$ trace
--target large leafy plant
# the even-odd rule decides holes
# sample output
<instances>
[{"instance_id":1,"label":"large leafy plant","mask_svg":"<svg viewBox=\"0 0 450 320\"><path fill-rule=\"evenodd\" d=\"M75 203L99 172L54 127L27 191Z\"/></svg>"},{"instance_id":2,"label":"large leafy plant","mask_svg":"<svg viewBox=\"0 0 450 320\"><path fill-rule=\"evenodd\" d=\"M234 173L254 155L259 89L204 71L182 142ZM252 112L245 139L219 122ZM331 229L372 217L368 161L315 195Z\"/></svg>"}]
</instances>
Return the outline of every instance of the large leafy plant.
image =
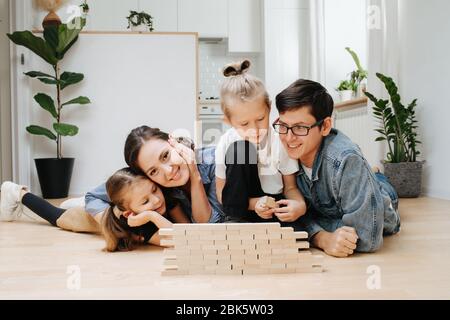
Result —
<instances>
[{"instance_id":1,"label":"large leafy plant","mask_svg":"<svg viewBox=\"0 0 450 320\"><path fill-rule=\"evenodd\" d=\"M81 96L62 103L62 91L69 86L79 83L84 79L84 75L80 73L70 72L61 72L60 68L60 64L65 55L78 39L78 35L85 25L86 20L82 18L78 17L67 24L61 24L58 26L49 26L44 28L43 34L43 38L35 35L29 31L19 31L7 35L11 41L17 45L26 47L47 62L53 68L53 75L39 71L32 71L25 73L28 77L35 78L45 84L50 85L55 87L56 99L56 104L53 98L44 93L39 93L34 96L34 100L45 110L49 112L54 119L53 128L54 131L37 125L30 125L26 129L30 134L46 136L56 143L56 152L58 160L62 158L62 136L73 136L77 134L79 130L76 126L62 122L62 111L65 106L77 104L82 106L90 103L89 97Z\"/></svg>"},{"instance_id":2,"label":"large leafy plant","mask_svg":"<svg viewBox=\"0 0 450 320\"><path fill-rule=\"evenodd\" d=\"M354 91L356 92L357 88L362 81L367 78L368 74L368 73L361 65L360 60L356 52L351 49L352 48L346 47L345 49L351 56L357 68L356 70L352 71L351 76L351 80L354 84L355 82L355 87Z\"/></svg>"},{"instance_id":3,"label":"large leafy plant","mask_svg":"<svg viewBox=\"0 0 450 320\"><path fill-rule=\"evenodd\" d=\"M375 105L373 109L374 116L379 120L380 126L376 131L381 135L375 141L387 141L389 150L387 156L387 162L395 163L404 162L415 162L420 153L416 148L421 142L417 140L417 123L415 115L415 108L417 104L417 99L414 99L406 108L401 102L401 98L398 93L398 89L393 79L377 72L376 76L383 82L386 89L390 96L390 100L378 99L374 97L371 93L365 91L365 94Z\"/></svg>"}]
</instances>

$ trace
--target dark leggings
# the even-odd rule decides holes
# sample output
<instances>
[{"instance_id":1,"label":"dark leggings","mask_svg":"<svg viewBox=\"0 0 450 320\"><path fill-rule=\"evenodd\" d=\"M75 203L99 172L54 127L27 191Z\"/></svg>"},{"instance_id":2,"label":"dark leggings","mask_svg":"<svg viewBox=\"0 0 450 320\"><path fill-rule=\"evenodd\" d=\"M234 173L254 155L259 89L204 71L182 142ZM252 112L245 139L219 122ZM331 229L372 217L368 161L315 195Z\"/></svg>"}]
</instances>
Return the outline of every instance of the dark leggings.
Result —
<instances>
[{"instance_id":1,"label":"dark leggings","mask_svg":"<svg viewBox=\"0 0 450 320\"><path fill-rule=\"evenodd\" d=\"M44 219L54 226L57 226L56 222L66 210L54 206L45 200L31 193L26 193L22 199L22 204L24 205L36 214Z\"/></svg>"},{"instance_id":2,"label":"dark leggings","mask_svg":"<svg viewBox=\"0 0 450 320\"><path fill-rule=\"evenodd\" d=\"M249 198L255 198L267 195L273 197L277 201L283 198L282 194L273 195L265 193L262 189L258 172L257 157L257 151L252 143L245 141L235 141L227 150L225 159L226 169L226 180L222 195L223 208L226 215L225 222L280 222L283 227L292 227L296 230L304 230L298 222L282 222L276 217L269 219L264 219L258 216L255 211L248 210L249 202Z\"/></svg>"}]
</instances>

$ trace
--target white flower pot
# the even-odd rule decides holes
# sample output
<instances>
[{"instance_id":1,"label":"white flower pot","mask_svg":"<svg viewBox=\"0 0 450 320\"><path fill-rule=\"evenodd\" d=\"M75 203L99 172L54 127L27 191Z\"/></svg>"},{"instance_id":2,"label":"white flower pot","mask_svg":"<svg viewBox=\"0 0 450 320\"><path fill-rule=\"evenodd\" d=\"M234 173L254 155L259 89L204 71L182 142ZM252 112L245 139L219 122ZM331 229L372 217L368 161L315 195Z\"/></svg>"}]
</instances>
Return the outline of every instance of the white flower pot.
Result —
<instances>
[{"instance_id":1,"label":"white flower pot","mask_svg":"<svg viewBox=\"0 0 450 320\"><path fill-rule=\"evenodd\" d=\"M341 101L345 101L352 100L354 96L354 92L351 90L342 90L344 91L339 91Z\"/></svg>"},{"instance_id":2,"label":"white flower pot","mask_svg":"<svg viewBox=\"0 0 450 320\"><path fill-rule=\"evenodd\" d=\"M149 31L147 26L142 24L141 25L135 26L131 26L131 31L136 32L145 32Z\"/></svg>"}]
</instances>

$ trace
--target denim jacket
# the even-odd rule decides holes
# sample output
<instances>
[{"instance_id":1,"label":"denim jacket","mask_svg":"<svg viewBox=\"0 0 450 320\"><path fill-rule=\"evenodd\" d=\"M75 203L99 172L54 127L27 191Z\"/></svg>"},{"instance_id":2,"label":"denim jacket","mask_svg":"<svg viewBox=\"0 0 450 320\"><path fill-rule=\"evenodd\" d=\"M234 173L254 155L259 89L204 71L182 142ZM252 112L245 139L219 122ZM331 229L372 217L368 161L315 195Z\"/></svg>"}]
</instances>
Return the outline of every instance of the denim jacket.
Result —
<instances>
[{"instance_id":1,"label":"denim jacket","mask_svg":"<svg viewBox=\"0 0 450 320\"><path fill-rule=\"evenodd\" d=\"M314 161L311 181L301 166L297 178L297 184L299 189L304 196L308 207L308 213L300 219L304 225L310 237L323 230L332 232L343 226L349 226L355 228L359 238L356 250L362 252L373 252L380 248L383 242L383 234L393 234L399 231L400 225L400 218L397 211L398 199L394 189L387 181L382 174L374 174L358 146L342 133L333 128L329 135L323 139L320 149Z\"/></svg>"},{"instance_id":2,"label":"denim jacket","mask_svg":"<svg viewBox=\"0 0 450 320\"><path fill-rule=\"evenodd\" d=\"M215 172L215 147L196 149L197 165L205 190L207 197L212 209L210 223L216 223L224 221L224 215L222 207L218 200L216 195ZM110 206L110 200L107 194L105 183L102 184L86 194L85 199L85 210L92 215L96 215L98 213L103 211ZM192 212L191 201L183 191L175 187L171 195L178 200L183 211L192 219Z\"/></svg>"}]
</instances>

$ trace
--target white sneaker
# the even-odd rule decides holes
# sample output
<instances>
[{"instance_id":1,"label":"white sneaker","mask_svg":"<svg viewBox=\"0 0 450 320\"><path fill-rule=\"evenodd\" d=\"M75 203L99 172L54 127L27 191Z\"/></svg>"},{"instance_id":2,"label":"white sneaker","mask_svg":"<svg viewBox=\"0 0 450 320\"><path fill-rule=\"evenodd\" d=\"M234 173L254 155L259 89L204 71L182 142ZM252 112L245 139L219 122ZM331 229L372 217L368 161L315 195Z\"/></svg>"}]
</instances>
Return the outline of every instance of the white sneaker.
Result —
<instances>
[{"instance_id":1,"label":"white sneaker","mask_svg":"<svg viewBox=\"0 0 450 320\"><path fill-rule=\"evenodd\" d=\"M20 201L20 192L24 189L28 189L24 186L18 185L12 182L6 181L1 186L0 193L0 221L13 221L19 219L23 212L23 207Z\"/></svg>"},{"instance_id":2,"label":"white sneaker","mask_svg":"<svg viewBox=\"0 0 450 320\"><path fill-rule=\"evenodd\" d=\"M65 201L61 203L59 207L63 209L70 209L76 207L84 207L85 205L85 198L83 195L82 197L76 198L72 198Z\"/></svg>"}]
</instances>

